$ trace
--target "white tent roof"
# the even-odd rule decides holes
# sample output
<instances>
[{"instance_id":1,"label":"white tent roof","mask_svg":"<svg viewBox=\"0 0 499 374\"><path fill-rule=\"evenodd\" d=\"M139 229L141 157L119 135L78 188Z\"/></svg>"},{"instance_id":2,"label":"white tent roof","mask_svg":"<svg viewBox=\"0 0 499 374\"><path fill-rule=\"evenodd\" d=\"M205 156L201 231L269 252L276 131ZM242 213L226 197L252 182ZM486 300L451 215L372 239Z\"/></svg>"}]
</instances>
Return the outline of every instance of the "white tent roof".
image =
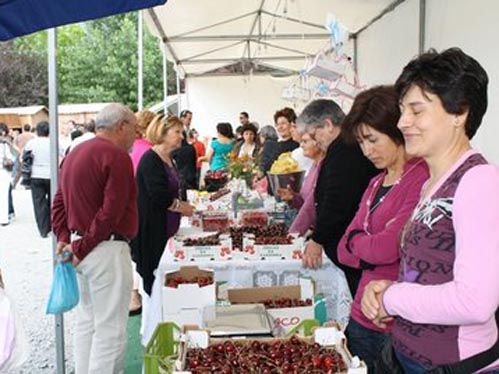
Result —
<instances>
[{"instance_id":1,"label":"white tent roof","mask_svg":"<svg viewBox=\"0 0 499 374\"><path fill-rule=\"evenodd\" d=\"M224 74L237 74L245 70L245 66L252 66L257 73L259 67L273 67L284 70L298 71L304 66L304 57L312 55L327 45L330 37L325 27L327 15L331 12L352 33L359 31L380 15L388 11L405 0L218 0L214 1L198 0L169 0L166 4L146 11L145 18L151 32L162 39L166 44L168 58L177 64L181 75L213 75L214 71L227 66L236 65L222 70Z\"/></svg>"}]
</instances>

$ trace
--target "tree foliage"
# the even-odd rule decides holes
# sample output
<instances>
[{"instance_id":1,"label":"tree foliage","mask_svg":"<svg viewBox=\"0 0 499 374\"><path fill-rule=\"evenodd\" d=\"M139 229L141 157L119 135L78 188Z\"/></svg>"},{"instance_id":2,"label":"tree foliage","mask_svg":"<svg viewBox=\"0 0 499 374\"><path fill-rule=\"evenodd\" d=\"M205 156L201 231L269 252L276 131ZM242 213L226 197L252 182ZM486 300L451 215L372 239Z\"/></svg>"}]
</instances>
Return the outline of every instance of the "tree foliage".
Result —
<instances>
[{"instance_id":1,"label":"tree foliage","mask_svg":"<svg viewBox=\"0 0 499 374\"><path fill-rule=\"evenodd\" d=\"M48 86L45 60L41 61L38 55L27 51L21 51L17 50L12 42L0 43L0 107L7 107L26 106L36 104L46 105Z\"/></svg>"},{"instance_id":2,"label":"tree foliage","mask_svg":"<svg viewBox=\"0 0 499 374\"><path fill-rule=\"evenodd\" d=\"M64 103L121 102L137 110L138 89L137 17L138 13L135 12L83 23L65 26L58 29L58 39L57 54L59 101ZM144 103L145 107L162 100L163 91L162 74L162 56L157 38L149 34L148 30L144 26L144 66L143 71ZM47 75L47 37L45 31L15 40L17 54L37 56L44 66L38 70ZM176 79L170 64L168 82L170 92L174 92ZM28 104L41 103L37 101Z\"/></svg>"}]
</instances>

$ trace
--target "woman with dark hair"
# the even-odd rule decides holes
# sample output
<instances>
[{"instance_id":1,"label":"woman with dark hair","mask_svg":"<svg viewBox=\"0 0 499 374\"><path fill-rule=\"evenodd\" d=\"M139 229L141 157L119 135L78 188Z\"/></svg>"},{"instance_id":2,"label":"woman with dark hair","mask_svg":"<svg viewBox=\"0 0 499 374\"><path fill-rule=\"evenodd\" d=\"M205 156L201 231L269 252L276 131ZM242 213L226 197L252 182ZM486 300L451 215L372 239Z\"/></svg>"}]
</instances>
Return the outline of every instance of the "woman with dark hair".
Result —
<instances>
[{"instance_id":1,"label":"woman with dark hair","mask_svg":"<svg viewBox=\"0 0 499 374\"><path fill-rule=\"evenodd\" d=\"M427 166L422 159L412 158L406 154L404 147L404 139L397 125L400 115L398 104L398 96L393 86L379 86L364 91L357 96L349 113L344 120L342 134L347 141L358 143L364 155L382 172L371 180L362 198L357 212L341 239L337 249L340 263L349 267L362 270L360 281L353 302L350 319L346 331L348 347L353 354L357 355L367 363L370 373L390 330L390 325L380 329L362 314L360 304L365 285L370 281L376 279L397 279L399 265L398 240L400 231L417 203L422 184L428 177Z\"/></svg>"},{"instance_id":2,"label":"woman with dark hair","mask_svg":"<svg viewBox=\"0 0 499 374\"><path fill-rule=\"evenodd\" d=\"M278 153L276 158L281 154L287 152L291 152L299 147L299 143L292 139L292 126L296 121L297 116L292 108L286 107L274 113L274 121L277 132L280 138L278 145Z\"/></svg>"},{"instance_id":3,"label":"woman with dark hair","mask_svg":"<svg viewBox=\"0 0 499 374\"><path fill-rule=\"evenodd\" d=\"M207 151L205 156L199 158L199 161L203 162L204 161L209 162L210 166L210 170L215 171L225 169L228 163L228 156L232 150L235 144L233 131L230 123L222 123L217 123L217 138L213 139Z\"/></svg>"},{"instance_id":4,"label":"woman with dark hair","mask_svg":"<svg viewBox=\"0 0 499 374\"><path fill-rule=\"evenodd\" d=\"M253 124L249 123L242 126L241 132L242 136L242 141L238 142L233 149L233 153L238 157L243 157L245 156L255 158L258 156L260 148L257 142L257 129Z\"/></svg>"},{"instance_id":5,"label":"woman with dark hair","mask_svg":"<svg viewBox=\"0 0 499 374\"><path fill-rule=\"evenodd\" d=\"M41 122L36 125L36 131L37 137L29 141L25 147L25 152L31 152L33 160L31 175L31 191L36 222L41 237L46 238L51 230L50 207L50 151L49 128L48 122Z\"/></svg>"},{"instance_id":6,"label":"woman with dark hair","mask_svg":"<svg viewBox=\"0 0 499 374\"><path fill-rule=\"evenodd\" d=\"M456 47L439 53L433 50L419 56L406 66L396 83L401 112L398 126L404 137L407 154L425 159L428 165L430 177L423 187L420 200L402 231L400 242L400 270L397 282L387 279L371 281L365 289L361 304L364 315L381 329L389 319L394 318L391 343L386 345L380 364L380 372L429 373L497 373L499 366L499 348L496 316L499 303L499 236L497 232L499 219L499 170L471 147L470 140L475 134L486 111L488 76L480 64Z\"/></svg>"}]
</instances>

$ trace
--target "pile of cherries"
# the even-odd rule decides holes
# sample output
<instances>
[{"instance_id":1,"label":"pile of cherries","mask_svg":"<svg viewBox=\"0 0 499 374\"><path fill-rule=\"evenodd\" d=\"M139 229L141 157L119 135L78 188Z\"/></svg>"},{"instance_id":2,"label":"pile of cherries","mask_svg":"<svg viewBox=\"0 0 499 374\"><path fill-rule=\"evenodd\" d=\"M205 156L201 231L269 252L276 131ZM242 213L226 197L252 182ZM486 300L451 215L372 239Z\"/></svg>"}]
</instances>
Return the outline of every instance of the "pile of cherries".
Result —
<instances>
[{"instance_id":1,"label":"pile of cherries","mask_svg":"<svg viewBox=\"0 0 499 374\"><path fill-rule=\"evenodd\" d=\"M287 237L287 227L283 224L272 224L267 226L251 225L244 225L237 227L229 227L229 233L232 239L232 244L233 248L241 249L243 242L243 234L246 233L253 234L256 239L263 238L270 238Z\"/></svg>"},{"instance_id":2,"label":"pile of cherries","mask_svg":"<svg viewBox=\"0 0 499 374\"><path fill-rule=\"evenodd\" d=\"M190 279L186 279L180 276L176 276L174 277L166 280L166 287L177 288L178 288L178 285L183 284L196 284L196 283L201 287L202 287L213 284L213 278L209 277L195 277Z\"/></svg>"},{"instance_id":3,"label":"pile of cherries","mask_svg":"<svg viewBox=\"0 0 499 374\"><path fill-rule=\"evenodd\" d=\"M286 236L270 237L257 237L255 240L255 244L258 245L289 245L293 243L293 238L290 234Z\"/></svg>"},{"instance_id":4,"label":"pile of cherries","mask_svg":"<svg viewBox=\"0 0 499 374\"><path fill-rule=\"evenodd\" d=\"M215 201L231 192L230 189L226 188L223 188L213 193L209 198L209 199L211 202Z\"/></svg>"},{"instance_id":5,"label":"pile of cherries","mask_svg":"<svg viewBox=\"0 0 499 374\"><path fill-rule=\"evenodd\" d=\"M281 298L277 299L266 299L260 302L268 309L286 308L295 307L299 307L310 306L313 304L312 299L308 298L304 300L302 300L295 298Z\"/></svg>"},{"instance_id":6,"label":"pile of cherries","mask_svg":"<svg viewBox=\"0 0 499 374\"><path fill-rule=\"evenodd\" d=\"M241 250L243 242L243 234L247 233L255 235L255 244L292 244L293 240L293 237L287 234L287 227L281 223L277 223L266 226L250 225L232 226L215 234L203 237L195 238L190 238L184 239L183 243L185 247L194 246L217 246L221 244L220 235L224 233L228 233L232 240L232 246L234 250Z\"/></svg>"},{"instance_id":7,"label":"pile of cherries","mask_svg":"<svg viewBox=\"0 0 499 374\"><path fill-rule=\"evenodd\" d=\"M248 225L263 226L267 225L268 216L265 212L253 211L246 211L248 212L243 212L242 215L241 221L243 225Z\"/></svg>"},{"instance_id":8,"label":"pile of cherries","mask_svg":"<svg viewBox=\"0 0 499 374\"><path fill-rule=\"evenodd\" d=\"M210 345L207 349L196 348L188 350L186 358L186 370L190 370L194 374L220 373L225 374L253 373L270 374L305 374L326 373L330 374L346 372L347 367L340 354L334 349L323 347L316 343L311 343L293 336L290 340L258 341L228 341Z\"/></svg>"},{"instance_id":9,"label":"pile of cherries","mask_svg":"<svg viewBox=\"0 0 499 374\"><path fill-rule=\"evenodd\" d=\"M203 216L202 220L203 230L203 231L208 232L219 232L224 230L228 227L229 223L229 219L227 215L219 214L221 215L213 215Z\"/></svg>"},{"instance_id":10,"label":"pile of cherries","mask_svg":"<svg viewBox=\"0 0 499 374\"><path fill-rule=\"evenodd\" d=\"M196 246L217 246L221 244L220 238L219 237L219 233L203 237L195 238L188 238L183 241L183 245L187 247Z\"/></svg>"},{"instance_id":11,"label":"pile of cherries","mask_svg":"<svg viewBox=\"0 0 499 374\"><path fill-rule=\"evenodd\" d=\"M211 179L215 180L226 179L227 177L227 173L223 171L208 171L205 176L206 179Z\"/></svg>"}]
</instances>

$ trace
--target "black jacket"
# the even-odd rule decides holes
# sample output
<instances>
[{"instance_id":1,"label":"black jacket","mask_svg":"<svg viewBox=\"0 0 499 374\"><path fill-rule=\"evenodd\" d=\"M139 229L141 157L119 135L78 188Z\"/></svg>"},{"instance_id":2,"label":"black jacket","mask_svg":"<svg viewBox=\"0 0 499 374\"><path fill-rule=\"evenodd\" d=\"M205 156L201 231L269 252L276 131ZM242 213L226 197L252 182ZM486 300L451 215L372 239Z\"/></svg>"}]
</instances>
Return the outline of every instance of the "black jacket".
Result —
<instances>
[{"instance_id":1,"label":"black jacket","mask_svg":"<svg viewBox=\"0 0 499 374\"><path fill-rule=\"evenodd\" d=\"M195 148L187 142L185 134L184 139L180 148L172 152L172 157L175 161L179 175L180 179L180 183L182 192L182 196L185 200L185 191L188 189L197 189L196 164L196 155Z\"/></svg>"},{"instance_id":2,"label":"black jacket","mask_svg":"<svg viewBox=\"0 0 499 374\"><path fill-rule=\"evenodd\" d=\"M364 157L358 145L347 145L340 135L329 147L322 163L314 193L317 219L312 239L323 246L328 257L339 267L344 270L352 295L354 295L360 278L361 270L349 268L339 263L337 252L337 246L346 229L356 213L362 196L371 178L379 172L368 159Z\"/></svg>"},{"instance_id":3,"label":"black jacket","mask_svg":"<svg viewBox=\"0 0 499 374\"><path fill-rule=\"evenodd\" d=\"M153 150L149 150L141 158L138 166L136 178L138 191L137 196L139 223L139 228L137 236L131 243L132 253L132 257L137 266L138 273L142 276L144 289L150 296L154 277L153 272L158 266L168 239L166 230L167 224L167 210L172 204L174 199L178 197L168 193L168 182L167 175L163 161Z\"/></svg>"},{"instance_id":4,"label":"black jacket","mask_svg":"<svg viewBox=\"0 0 499 374\"><path fill-rule=\"evenodd\" d=\"M277 141L268 139L263 143L263 147L261 148L259 160L259 167L262 172L265 173L270 170L272 164L278 156L278 148Z\"/></svg>"}]
</instances>

